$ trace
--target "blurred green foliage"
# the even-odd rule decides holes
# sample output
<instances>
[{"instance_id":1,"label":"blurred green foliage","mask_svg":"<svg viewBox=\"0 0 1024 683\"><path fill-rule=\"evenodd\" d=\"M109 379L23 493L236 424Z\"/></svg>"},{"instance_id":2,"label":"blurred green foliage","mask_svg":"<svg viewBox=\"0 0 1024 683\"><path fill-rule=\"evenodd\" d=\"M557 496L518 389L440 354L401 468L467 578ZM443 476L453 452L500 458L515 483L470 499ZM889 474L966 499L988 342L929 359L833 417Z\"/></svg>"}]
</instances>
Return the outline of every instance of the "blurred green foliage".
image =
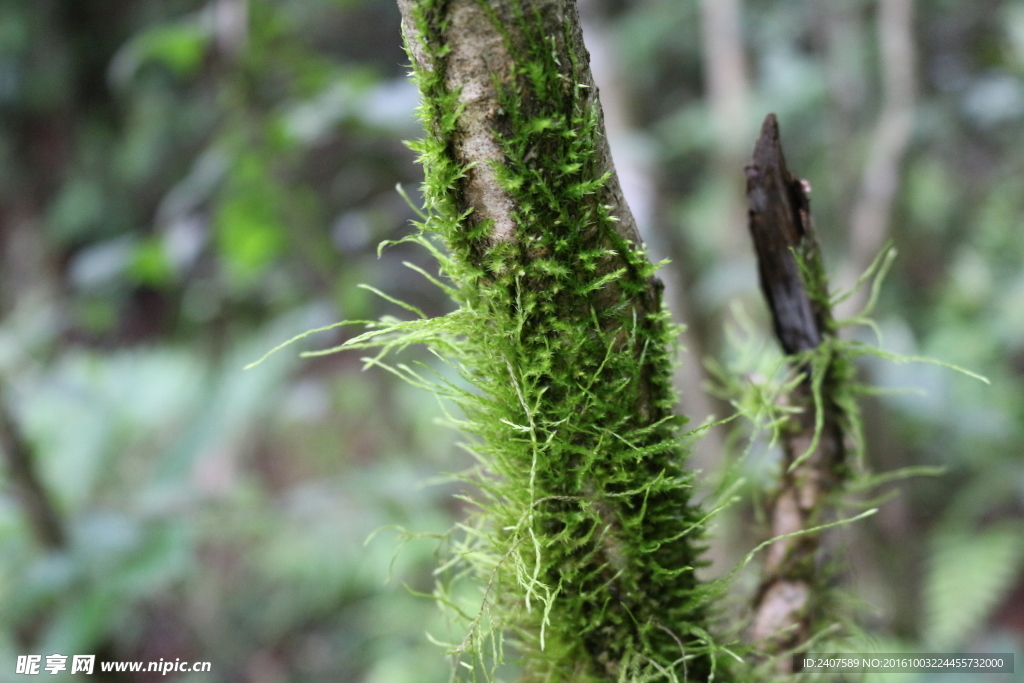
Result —
<instances>
[{"instance_id":1,"label":"blurred green foliage","mask_svg":"<svg viewBox=\"0 0 1024 683\"><path fill-rule=\"evenodd\" d=\"M4 405L19 426L68 538L58 549L40 544L6 466L0 479L0 681L12 680L17 654L105 652L124 660L210 659L214 670L191 681L347 681L428 683L448 679L447 663L424 632L448 637L435 605L403 588L431 591L433 544L409 542L389 569L398 542L388 532L363 545L372 530L394 524L439 534L463 514L451 483L424 485L432 476L467 465L433 399L345 356L304 362L280 353L253 371L240 369L283 339L317 324L403 312L355 286L364 282L435 315L451 306L400 262L430 263L427 256L403 244L375 254L379 241L406 235L412 214L393 186L416 187L420 174L402 140L419 137L393 0L8 0L0 4L0 360ZM916 2L917 98L914 126L888 231L901 253L878 306L885 349L940 358L989 376L990 387L930 366L867 361L861 371L879 387L923 390L872 399L865 404L868 457L878 472L908 465L942 465L947 475L904 482L876 519L848 532L851 589L868 605L861 619L871 637L891 648L1022 652L1024 628L1024 10L1011 0ZM696 0L594 1L627 81L626 109L636 125L631 144L648 156L658 209L646 233L675 259L691 308L691 330L701 355L726 357L723 324L730 302L740 298L766 338L768 327L744 226L722 221L723 208L742 187L742 168L721 175L722 147L708 103L700 7ZM782 0L744 4L743 27L750 118L739 147L753 146L753 124L769 110L779 114L790 165L811 182L818 229L833 273L847 262L850 216L882 100L876 2L866 0ZM749 549L751 509L734 512L730 555ZM769 486L771 449L751 450L751 488Z\"/></svg>"}]
</instances>

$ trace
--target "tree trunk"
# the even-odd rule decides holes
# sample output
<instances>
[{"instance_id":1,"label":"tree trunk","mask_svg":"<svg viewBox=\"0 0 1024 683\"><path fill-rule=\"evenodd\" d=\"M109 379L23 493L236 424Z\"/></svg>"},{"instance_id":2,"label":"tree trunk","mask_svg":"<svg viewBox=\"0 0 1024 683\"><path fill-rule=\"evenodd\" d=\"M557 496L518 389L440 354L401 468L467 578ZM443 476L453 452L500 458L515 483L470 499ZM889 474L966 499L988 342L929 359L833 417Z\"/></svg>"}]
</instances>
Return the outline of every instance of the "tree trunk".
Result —
<instances>
[{"instance_id":1,"label":"tree trunk","mask_svg":"<svg viewBox=\"0 0 1024 683\"><path fill-rule=\"evenodd\" d=\"M692 485L678 436L683 420L673 414L671 345L674 332L661 304L661 286L644 252L612 164L575 5L571 0L399 0L407 44L421 93L426 138L415 145L425 169L424 197L431 228L441 235L452 257L444 264L461 304L460 355L482 395L464 405L486 470L483 476L486 541L478 550L491 561L473 560L497 629L513 635L524 659L525 681L619 681L672 672L681 680L706 680L717 660L705 623L709 589L696 581L703 527L700 511L690 502Z\"/></svg>"}]
</instances>

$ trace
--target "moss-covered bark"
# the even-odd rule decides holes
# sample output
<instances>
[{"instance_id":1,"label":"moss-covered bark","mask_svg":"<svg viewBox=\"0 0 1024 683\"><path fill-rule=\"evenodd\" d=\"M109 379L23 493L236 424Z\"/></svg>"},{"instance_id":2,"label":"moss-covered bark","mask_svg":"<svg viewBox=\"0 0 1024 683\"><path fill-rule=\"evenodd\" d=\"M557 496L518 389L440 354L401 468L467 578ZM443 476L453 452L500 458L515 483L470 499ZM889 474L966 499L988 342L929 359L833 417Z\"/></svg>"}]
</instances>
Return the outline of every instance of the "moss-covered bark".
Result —
<instances>
[{"instance_id":1,"label":"moss-covered bark","mask_svg":"<svg viewBox=\"0 0 1024 683\"><path fill-rule=\"evenodd\" d=\"M685 471L671 384L673 328L661 305L661 286L644 251L613 169L575 7L571 0L399 0L408 48L421 92L426 137L414 146L425 168L426 229L440 235L452 257L443 263L462 308L443 323L447 350L456 355L480 393L461 399L482 460L483 513L473 524L464 560L487 588L489 619L514 637L525 661L526 681L707 680L716 658L706 627L710 589L696 581L703 529L700 511L691 503L691 477Z\"/></svg>"}]
</instances>

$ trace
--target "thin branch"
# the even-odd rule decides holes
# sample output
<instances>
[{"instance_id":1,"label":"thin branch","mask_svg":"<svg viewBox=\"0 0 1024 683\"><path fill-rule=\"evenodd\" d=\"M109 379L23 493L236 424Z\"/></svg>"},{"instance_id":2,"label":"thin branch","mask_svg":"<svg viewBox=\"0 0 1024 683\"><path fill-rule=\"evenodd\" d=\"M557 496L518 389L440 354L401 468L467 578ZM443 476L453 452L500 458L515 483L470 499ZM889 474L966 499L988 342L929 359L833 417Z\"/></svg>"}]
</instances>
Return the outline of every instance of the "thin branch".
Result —
<instances>
[{"instance_id":1,"label":"thin branch","mask_svg":"<svg viewBox=\"0 0 1024 683\"><path fill-rule=\"evenodd\" d=\"M749 90L744 57L741 26L742 0L703 0L701 4L705 87L716 134L716 148L723 154L729 156L741 155L744 137L741 133L747 126Z\"/></svg>"},{"instance_id":2,"label":"thin branch","mask_svg":"<svg viewBox=\"0 0 1024 683\"><path fill-rule=\"evenodd\" d=\"M38 474L32 449L3 401L0 401L0 444L6 464L7 475L20 502L23 510L40 545L50 550L59 550L64 548L67 542L62 520L53 502L47 493Z\"/></svg>"},{"instance_id":3,"label":"thin branch","mask_svg":"<svg viewBox=\"0 0 1024 683\"><path fill-rule=\"evenodd\" d=\"M742 36L742 0L701 0L702 48L705 90L714 137L714 160L715 182L727 188L725 199L718 208L720 225L728 226L741 224L743 218L743 198L741 185L735 182L734 169L744 162L746 152L744 147L749 127L749 85ZM744 252L745 244L736 232L726 230L722 246L728 257L733 258Z\"/></svg>"},{"instance_id":4,"label":"thin branch","mask_svg":"<svg viewBox=\"0 0 1024 683\"><path fill-rule=\"evenodd\" d=\"M844 284L851 282L870 264L887 239L895 199L899 190L901 165L911 142L914 128L916 87L915 64L917 58L913 30L914 0L879 0L877 26L883 82L883 108L873 135L867 160L864 168L857 200L852 211L848 269L843 278ZM862 307L866 293L862 291L853 296L842 312L854 313Z\"/></svg>"}]
</instances>

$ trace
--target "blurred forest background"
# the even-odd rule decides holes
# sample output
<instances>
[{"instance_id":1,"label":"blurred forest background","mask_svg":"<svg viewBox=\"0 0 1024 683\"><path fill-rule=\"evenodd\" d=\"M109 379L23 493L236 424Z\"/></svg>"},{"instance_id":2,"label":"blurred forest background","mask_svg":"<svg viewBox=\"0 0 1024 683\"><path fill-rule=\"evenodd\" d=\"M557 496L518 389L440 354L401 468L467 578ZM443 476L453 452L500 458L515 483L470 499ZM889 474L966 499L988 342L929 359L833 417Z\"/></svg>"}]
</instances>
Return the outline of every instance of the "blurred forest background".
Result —
<instances>
[{"instance_id":1,"label":"blurred forest background","mask_svg":"<svg viewBox=\"0 0 1024 683\"><path fill-rule=\"evenodd\" d=\"M17 654L95 653L112 660L211 660L213 672L179 677L187 681L429 683L448 680L448 663L424 632L446 639L446 625L430 599L436 542L412 541L396 556L397 532L385 531L364 545L372 530L394 524L419 533L443 533L462 513L457 484L438 476L469 464L435 400L378 369L362 373L358 353L305 360L286 350L249 372L242 367L294 333L336 321L405 312L357 285L363 282L437 315L452 305L402 261L433 269L428 256L407 245L377 251L378 242L407 235L412 212L394 188L401 182L415 202L420 173L403 141L420 136L394 0L1 0L0 5L0 447L0 681L13 680ZM618 170L653 254L674 261L663 271L676 320L688 324L680 371L681 409L697 422L733 409L709 393L705 358L747 373L774 350L745 224L742 171L763 114L777 111L791 168L810 181L818 231L835 284L849 286L889 238L901 252L875 310L886 349L954 362L991 377L991 387L931 365L865 362L862 375L879 387L920 389L864 401L868 461L876 472L917 465L946 467L946 475L902 481L876 517L842 533L860 622L885 650L1008 652L1024 653L1024 3L1002 0L580 0ZM751 503L720 518L711 574L722 572L763 534ZM694 464L712 478L743 444L716 432L696 445ZM751 496L771 483L772 452L755 447L743 464ZM310 339L306 349L334 345L358 327Z\"/></svg>"}]
</instances>

